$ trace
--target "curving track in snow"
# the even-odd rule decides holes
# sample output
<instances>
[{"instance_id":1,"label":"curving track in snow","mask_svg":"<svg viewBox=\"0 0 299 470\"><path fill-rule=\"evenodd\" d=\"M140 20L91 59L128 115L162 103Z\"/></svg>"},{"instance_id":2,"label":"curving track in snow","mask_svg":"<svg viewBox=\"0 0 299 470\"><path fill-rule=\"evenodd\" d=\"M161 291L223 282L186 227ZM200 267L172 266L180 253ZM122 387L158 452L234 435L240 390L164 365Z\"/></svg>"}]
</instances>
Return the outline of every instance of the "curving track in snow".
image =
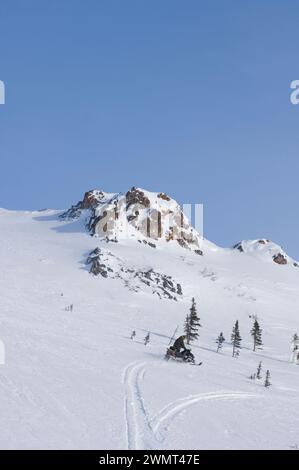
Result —
<instances>
[{"instance_id":1,"label":"curving track in snow","mask_svg":"<svg viewBox=\"0 0 299 470\"><path fill-rule=\"evenodd\" d=\"M174 420L177 416L188 408L201 402L212 400L219 400L224 401L246 399L255 397L256 395L240 392L232 392L220 391L218 392L204 393L185 397L177 400L169 404L157 413L153 418L151 422L156 438L161 442L165 440L166 436L166 433Z\"/></svg>"},{"instance_id":2,"label":"curving track in snow","mask_svg":"<svg viewBox=\"0 0 299 470\"><path fill-rule=\"evenodd\" d=\"M236 400L253 398L257 395L234 391L222 391L198 394L185 397L170 403L151 418L145 405L142 393L141 386L146 370L146 362L133 362L126 367L123 373L123 382L125 390L125 395L124 410L126 426L127 448L130 450L158 449L166 438L168 429L177 416L189 407L208 400Z\"/></svg>"}]
</instances>

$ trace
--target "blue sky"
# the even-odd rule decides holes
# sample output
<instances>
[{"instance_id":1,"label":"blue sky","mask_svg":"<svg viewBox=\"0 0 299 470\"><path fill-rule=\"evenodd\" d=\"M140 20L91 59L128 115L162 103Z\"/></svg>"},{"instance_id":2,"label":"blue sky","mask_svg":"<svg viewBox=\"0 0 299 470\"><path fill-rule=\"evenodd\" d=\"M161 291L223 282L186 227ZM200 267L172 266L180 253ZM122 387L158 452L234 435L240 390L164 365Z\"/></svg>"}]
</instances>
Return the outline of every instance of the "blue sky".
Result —
<instances>
[{"instance_id":1,"label":"blue sky","mask_svg":"<svg viewBox=\"0 0 299 470\"><path fill-rule=\"evenodd\" d=\"M299 78L298 41L298 2L270 0L245 2L226 0L210 1L192 0L0 0L0 79L6 83L6 104L0 107L0 207L12 209L65 208L80 199L85 190L96 188L108 191L125 191L133 185L168 193L183 203L205 203L205 237L228 247L240 239L266 237L278 242L295 257L299 258L298 225L298 139L299 107L290 104L290 82Z\"/></svg>"}]
</instances>

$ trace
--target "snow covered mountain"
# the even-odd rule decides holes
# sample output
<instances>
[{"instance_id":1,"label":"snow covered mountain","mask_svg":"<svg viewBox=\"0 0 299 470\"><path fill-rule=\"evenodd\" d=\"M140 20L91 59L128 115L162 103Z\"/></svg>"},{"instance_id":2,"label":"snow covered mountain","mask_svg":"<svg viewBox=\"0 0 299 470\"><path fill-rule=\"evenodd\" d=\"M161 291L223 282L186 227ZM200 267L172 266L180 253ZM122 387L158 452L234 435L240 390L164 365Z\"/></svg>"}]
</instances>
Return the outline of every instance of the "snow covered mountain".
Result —
<instances>
[{"instance_id":1,"label":"snow covered mountain","mask_svg":"<svg viewBox=\"0 0 299 470\"><path fill-rule=\"evenodd\" d=\"M107 193L97 190L89 191L85 193L83 200L74 205L60 216L63 220L73 220L82 216L86 216L86 226L90 234L103 238L116 240L131 237L143 241L147 239L171 241L175 240L183 247L195 250L198 254L202 254L200 248L201 237L192 226L177 202L164 193L155 193L132 187L126 194L118 193Z\"/></svg>"},{"instance_id":2,"label":"snow covered mountain","mask_svg":"<svg viewBox=\"0 0 299 470\"><path fill-rule=\"evenodd\" d=\"M283 249L278 245L274 243L267 239L261 239L257 240L245 240L238 243L233 248L238 250L242 253L246 253L251 255L261 260L274 262L278 264L283 265L290 264L298 268L299 266L298 262L289 257Z\"/></svg>"},{"instance_id":3,"label":"snow covered mountain","mask_svg":"<svg viewBox=\"0 0 299 470\"><path fill-rule=\"evenodd\" d=\"M193 229L177 203L166 195L133 188L124 195L94 191L86 193L82 201L66 211L17 212L0 209L0 313L0 351L5 348L5 357L0 358L0 398L1 408L0 447L4 449L26 448L93 449L285 449L298 447L299 410L298 406L299 366L291 362L291 338L299 329L299 271L291 258L276 245L265 240L242 242L233 249L219 247L204 239ZM164 360L164 354L174 332L181 335L192 297L196 300L201 323L200 338L191 346L197 360L204 364L199 367ZM263 330L263 349L253 352L250 330L256 317ZM230 337L235 320L239 320L242 348L238 358L233 358ZM221 352L217 353L215 340L221 331L226 339ZM262 361L262 380L250 379ZM272 387L263 387L266 370L270 370ZM288 262L272 262L280 253ZM146 347L142 341L150 331L150 342ZM137 331L135 340L129 339L133 330Z\"/></svg>"}]
</instances>

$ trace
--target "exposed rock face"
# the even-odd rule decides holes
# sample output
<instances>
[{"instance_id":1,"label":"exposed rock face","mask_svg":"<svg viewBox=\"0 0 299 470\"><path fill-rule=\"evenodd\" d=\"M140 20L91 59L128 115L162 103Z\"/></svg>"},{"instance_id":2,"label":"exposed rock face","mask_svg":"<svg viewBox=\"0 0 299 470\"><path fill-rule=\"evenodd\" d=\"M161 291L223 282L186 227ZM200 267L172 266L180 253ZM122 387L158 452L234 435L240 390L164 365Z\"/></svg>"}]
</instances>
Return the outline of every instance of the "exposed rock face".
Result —
<instances>
[{"instance_id":1,"label":"exposed rock face","mask_svg":"<svg viewBox=\"0 0 299 470\"><path fill-rule=\"evenodd\" d=\"M128 289L137 292L140 290L144 290L157 295L159 297L177 301L183 294L181 285L174 280L171 276L157 272L152 269L139 269L133 266L128 266L124 261L117 257L109 251L97 248L88 255L87 264L90 265L90 273L96 276L101 276L104 278L120 279Z\"/></svg>"},{"instance_id":2,"label":"exposed rock face","mask_svg":"<svg viewBox=\"0 0 299 470\"><path fill-rule=\"evenodd\" d=\"M285 253L283 249L278 245L274 243L267 239L260 239L258 240L244 240L236 244L233 248L238 250L242 253L247 253L253 255L257 258L262 259L273 262L280 265L285 265L289 264L297 267L297 263Z\"/></svg>"},{"instance_id":3,"label":"exposed rock face","mask_svg":"<svg viewBox=\"0 0 299 470\"><path fill-rule=\"evenodd\" d=\"M82 209L89 209L95 207L99 202L105 198L105 193L104 193L101 191L93 191L93 190L85 193L82 203Z\"/></svg>"},{"instance_id":4,"label":"exposed rock face","mask_svg":"<svg viewBox=\"0 0 299 470\"><path fill-rule=\"evenodd\" d=\"M64 213L60 215L60 218L65 220L69 219L71 220L81 217L82 211L88 209L92 210L102 201L106 198L106 193L96 190L92 190L85 193L83 200L74 205Z\"/></svg>"},{"instance_id":5,"label":"exposed rock face","mask_svg":"<svg viewBox=\"0 0 299 470\"><path fill-rule=\"evenodd\" d=\"M203 254L200 249L201 237L192 226L177 202L164 193L152 193L133 186L125 195L120 193L110 194L95 190L86 192L82 200L60 216L63 219L74 219L80 217L85 210L86 214L86 226L91 235L95 235L101 238L107 238L117 240L121 238L132 237L157 240L176 241L184 248L195 250L197 254Z\"/></svg>"},{"instance_id":6,"label":"exposed rock face","mask_svg":"<svg viewBox=\"0 0 299 470\"><path fill-rule=\"evenodd\" d=\"M159 193L157 196L157 197L162 199L166 201L170 201L171 200L169 196L167 194L163 193Z\"/></svg>"},{"instance_id":7,"label":"exposed rock face","mask_svg":"<svg viewBox=\"0 0 299 470\"><path fill-rule=\"evenodd\" d=\"M128 210L129 209L131 205L138 206L142 209L143 208L148 208L150 205L150 201L148 197L146 197L143 191L134 187L132 187L126 194L126 210Z\"/></svg>"},{"instance_id":8,"label":"exposed rock face","mask_svg":"<svg viewBox=\"0 0 299 470\"><path fill-rule=\"evenodd\" d=\"M244 252L244 250L242 246L242 242L240 242L236 244L233 246L233 249L237 249L238 250L242 253Z\"/></svg>"},{"instance_id":9,"label":"exposed rock face","mask_svg":"<svg viewBox=\"0 0 299 470\"><path fill-rule=\"evenodd\" d=\"M288 263L287 259L283 254L279 253L278 254L273 256L273 261L278 264L283 265L287 264Z\"/></svg>"}]
</instances>

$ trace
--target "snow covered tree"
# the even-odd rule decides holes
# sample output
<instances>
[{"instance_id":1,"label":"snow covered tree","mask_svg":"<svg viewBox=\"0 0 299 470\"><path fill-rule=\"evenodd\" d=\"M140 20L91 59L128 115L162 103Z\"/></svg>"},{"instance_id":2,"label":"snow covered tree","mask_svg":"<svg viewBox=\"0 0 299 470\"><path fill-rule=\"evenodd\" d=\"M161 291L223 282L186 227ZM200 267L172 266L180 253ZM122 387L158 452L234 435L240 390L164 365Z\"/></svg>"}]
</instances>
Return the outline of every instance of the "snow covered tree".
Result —
<instances>
[{"instance_id":1,"label":"snow covered tree","mask_svg":"<svg viewBox=\"0 0 299 470\"><path fill-rule=\"evenodd\" d=\"M187 314L184 325L184 334L185 332L187 344L191 343L190 342L191 327L190 324L190 316L191 315Z\"/></svg>"},{"instance_id":2,"label":"snow covered tree","mask_svg":"<svg viewBox=\"0 0 299 470\"><path fill-rule=\"evenodd\" d=\"M233 328L231 336L231 340L233 347L233 351L232 355L233 357L237 357L239 355L239 351L241 348L241 343L242 337L241 339L239 328L239 324L238 320L237 320Z\"/></svg>"},{"instance_id":3,"label":"snow covered tree","mask_svg":"<svg viewBox=\"0 0 299 470\"><path fill-rule=\"evenodd\" d=\"M264 386L267 387L269 387L271 385L270 380L270 374L269 370L267 370L266 375Z\"/></svg>"},{"instance_id":4,"label":"snow covered tree","mask_svg":"<svg viewBox=\"0 0 299 470\"><path fill-rule=\"evenodd\" d=\"M150 341L150 332L148 332L144 340L144 345L147 345Z\"/></svg>"},{"instance_id":5,"label":"snow covered tree","mask_svg":"<svg viewBox=\"0 0 299 470\"><path fill-rule=\"evenodd\" d=\"M225 339L222 332L221 332L216 340L217 346L217 353L219 352L222 347L222 343L226 340Z\"/></svg>"},{"instance_id":6,"label":"snow covered tree","mask_svg":"<svg viewBox=\"0 0 299 470\"><path fill-rule=\"evenodd\" d=\"M261 379L262 361L261 363L260 361L258 366L256 375L257 379Z\"/></svg>"},{"instance_id":7,"label":"snow covered tree","mask_svg":"<svg viewBox=\"0 0 299 470\"><path fill-rule=\"evenodd\" d=\"M135 330L133 330L131 336L132 341L135 337L136 335L136 334Z\"/></svg>"},{"instance_id":8,"label":"snow covered tree","mask_svg":"<svg viewBox=\"0 0 299 470\"><path fill-rule=\"evenodd\" d=\"M295 333L292 338L291 343L291 362L297 362L297 358L299 351L299 338L297 334Z\"/></svg>"},{"instance_id":9,"label":"snow covered tree","mask_svg":"<svg viewBox=\"0 0 299 470\"><path fill-rule=\"evenodd\" d=\"M197 314L196 303L194 298L192 298L192 304L190 309L189 320L189 337L186 333L187 339L187 344L195 340L199 337L198 329L201 327L200 320Z\"/></svg>"},{"instance_id":10,"label":"snow covered tree","mask_svg":"<svg viewBox=\"0 0 299 470\"><path fill-rule=\"evenodd\" d=\"M256 318L253 325L253 326L251 330L251 335L253 338L254 345L253 346L253 351L257 351L256 350L258 347L260 349L262 345L262 331Z\"/></svg>"},{"instance_id":11,"label":"snow covered tree","mask_svg":"<svg viewBox=\"0 0 299 470\"><path fill-rule=\"evenodd\" d=\"M292 339L292 342L296 343L297 345L299 341L299 338L297 334L295 333Z\"/></svg>"}]
</instances>

